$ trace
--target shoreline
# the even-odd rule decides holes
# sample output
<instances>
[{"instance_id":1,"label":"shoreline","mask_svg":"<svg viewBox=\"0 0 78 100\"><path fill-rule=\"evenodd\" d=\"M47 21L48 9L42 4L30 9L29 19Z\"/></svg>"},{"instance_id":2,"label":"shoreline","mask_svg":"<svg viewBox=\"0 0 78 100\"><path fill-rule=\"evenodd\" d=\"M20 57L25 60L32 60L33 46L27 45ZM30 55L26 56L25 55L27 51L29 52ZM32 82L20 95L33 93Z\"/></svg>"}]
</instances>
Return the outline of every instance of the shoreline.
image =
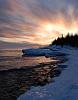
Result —
<instances>
[{"instance_id":1,"label":"shoreline","mask_svg":"<svg viewBox=\"0 0 78 100\"><path fill-rule=\"evenodd\" d=\"M0 100L5 100L10 99L17 100L15 99L27 90L31 90L29 89L33 86L43 86L51 82L53 81L51 80L55 80L52 78L59 76L61 73L63 69L61 67L62 67L64 66L60 66L60 64L65 62L67 59L65 61L65 57L64 59L60 57L58 58L59 60L54 62L42 63L36 66L32 67L32 65L29 69L29 67L27 68L25 67L17 69L13 69L4 71L0 71ZM59 65L60 67L58 67Z\"/></svg>"},{"instance_id":2,"label":"shoreline","mask_svg":"<svg viewBox=\"0 0 78 100\"><path fill-rule=\"evenodd\" d=\"M77 49L70 47L72 48L68 47L68 48L63 47L60 51L68 54L68 61L67 61L64 63L63 64L67 65L67 68L63 71L59 77L55 77L54 80L55 78L55 82L52 84L50 84L40 88L41 87L35 88L33 88L29 91L24 93L23 95L19 96L20 97L16 100L24 100L28 99L32 100L32 98L38 100L45 100L43 99L49 100L53 100L51 99L56 100L77 100L78 98L78 76L77 78L78 74L78 48L75 48Z\"/></svg>"}]
</instances>

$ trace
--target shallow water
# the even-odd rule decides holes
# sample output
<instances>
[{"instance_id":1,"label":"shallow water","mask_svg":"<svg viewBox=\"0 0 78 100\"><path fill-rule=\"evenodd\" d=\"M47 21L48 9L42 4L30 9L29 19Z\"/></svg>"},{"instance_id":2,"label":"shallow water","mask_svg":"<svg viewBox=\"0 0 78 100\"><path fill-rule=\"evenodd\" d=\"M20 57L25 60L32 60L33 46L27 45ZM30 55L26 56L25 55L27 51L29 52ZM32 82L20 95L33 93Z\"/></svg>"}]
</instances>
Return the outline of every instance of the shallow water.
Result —
<instances>
[{"instance_id":1,"label":"shallow water","mask_svg":"<svg viewBox=\"0 0 78 100\"><path fill-rule=\"evenodd\" d=\"M0 51L0 100L15 100L22 94L27 91L31 89L32 86L36 87L39 86L43 86L49 83L54 82L53 76L54 77L59 76L61 73L63 66L59 67L58 68L59 64L60 64L64 62L65 60L64 56L56 57L51 57L47 58L43 56L39 57L22 57L22 53L21 50L2 50L4 51Z\"/></svg>"},{"instance_id":2,"label":"shallow water","mask_svg":"<svg viewBox=\"0 0 78 100\"><path fill-rule=\"evenodd\" d=\"M37 65L41 63L45 63L53 61L56 61L56 59L46 58L45 56L37 57L22 57L22 51L20 50L3 50L1 51L0 49L0 70L4 70L18 68L24 67L28 67L32 66L32 67Z\"/></svg>"}]
</instances>

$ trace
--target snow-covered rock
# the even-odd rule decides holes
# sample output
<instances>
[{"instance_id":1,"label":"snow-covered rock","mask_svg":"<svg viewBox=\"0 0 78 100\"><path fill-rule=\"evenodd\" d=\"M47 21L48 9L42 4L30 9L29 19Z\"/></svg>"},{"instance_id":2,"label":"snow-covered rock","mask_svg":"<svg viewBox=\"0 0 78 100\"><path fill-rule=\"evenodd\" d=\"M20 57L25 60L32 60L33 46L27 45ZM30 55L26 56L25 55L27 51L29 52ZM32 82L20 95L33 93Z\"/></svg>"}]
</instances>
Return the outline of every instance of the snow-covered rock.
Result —
<instances>
[{"instance_id":1,"label":"snow-covered rock","mask_svg":"<svg viewBox=\"0 0 78 100\"><path fill-rule=\"evenodd\" d=\"M69 54L68 56L69 60L67 62L63 63L68 66L62 73L59 77L55 78L55 82L50 84L48 84L45 86L41 87L37 87L33 88L29 91L20 96L17 100L78 100L78 49L76 48L67 47L69 48L65 47L62 47L64 48L61 48L61 52L67 53Z\"/></svg>"},{"instance_id":2,"label":"snow-covered rock","mask_svg":"<svg viewBox=\"0 0 78 100\"><path fill-rule=\"evenodd\" d=\"M57 48L51 47L52 46L49 46L41 48L30 49L26 49L22 50L23 54L23 55L28 56L53 56L61 54L60 53L60 51L61 47ZM59 51L58 52L58 50L59 50Z\"/></svg>"}]
</instances>

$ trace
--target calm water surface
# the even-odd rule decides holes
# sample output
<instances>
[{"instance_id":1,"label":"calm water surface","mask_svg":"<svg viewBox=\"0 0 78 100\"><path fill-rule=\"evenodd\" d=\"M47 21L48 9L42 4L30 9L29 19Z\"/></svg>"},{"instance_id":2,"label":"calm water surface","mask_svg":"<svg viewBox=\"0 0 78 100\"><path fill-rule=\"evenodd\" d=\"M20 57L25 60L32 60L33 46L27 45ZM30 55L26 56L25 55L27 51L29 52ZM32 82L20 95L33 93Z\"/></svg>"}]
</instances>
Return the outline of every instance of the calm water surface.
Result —
<instances>
[{"instance_id":1,"label":"calm water surface","mask_svg":"<svg viewBox=\"0 0 78 100\"><path fill-rule=\"evenodd\" d=\"M56 57L51 57L47 58L43 56L44 57L22 57L22 53L21 50L0 50L0 100L15 100L22 94L26 92L31 89L32 86L36 87L39 86L43 86L49 83L52 83L54 79L53 78L60 75L62 70L62 68L57 66L65 61L65 60L64 56Z\"/></svg>"},{"instance_id":2,"label":"calm water surface","mask_svg":"<svg viewBox=\"0 0 78 100\"><path fill-rule=\"evenodd\" d=\"M43 56L44 57L22 57L22 51L20 50L0 50L0 70L3 70L17 68L26 67L27 66L28 67L33 66L31 67L38 65L39 63L43 63L50 62L53 61L51 60L56 61L52 59L51 58L47 58Z\"/></svg>"}]
</instances>

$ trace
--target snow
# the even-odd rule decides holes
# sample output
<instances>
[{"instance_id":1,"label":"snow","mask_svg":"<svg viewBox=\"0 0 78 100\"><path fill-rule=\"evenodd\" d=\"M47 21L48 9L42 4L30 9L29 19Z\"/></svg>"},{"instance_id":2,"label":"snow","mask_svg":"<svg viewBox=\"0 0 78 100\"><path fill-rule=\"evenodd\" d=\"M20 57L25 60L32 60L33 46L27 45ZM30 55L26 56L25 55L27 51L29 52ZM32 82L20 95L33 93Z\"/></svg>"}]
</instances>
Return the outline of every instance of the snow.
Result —
<instances>
[{"instance_id":1,"label":"snow","mask_svg":"<svg viewBox=\"0 0 78 100\"><path fill-rule=\"evenodd\" d=\"M61 52L51 49L53 48L44 47L46 48L40 48L32 49L28 49L22 50L22 51L24 55L25 57L25 55L28 56L47 56L45 55L50 56L52 56L50 55L54 56L59 54Z\"/></svg>"},{"instance_id":2,"label":"snow","mask_svg":"<svg viewBox=\"0 0 78 100\"><path fill-rule=\"evenodd\" d=\"M62 47L64 48L60 48L60 51L64 53L68 53L69 54L68 56L69 60L67 62L63 63L68 66L62 73L60 76L55 78L55 82L50 84L48 84L45 86L41 87L37 87L33 88L19 97L17 100L78 100L78 50L77 48L67 47Z\"/></svg>"}]
</instances>

